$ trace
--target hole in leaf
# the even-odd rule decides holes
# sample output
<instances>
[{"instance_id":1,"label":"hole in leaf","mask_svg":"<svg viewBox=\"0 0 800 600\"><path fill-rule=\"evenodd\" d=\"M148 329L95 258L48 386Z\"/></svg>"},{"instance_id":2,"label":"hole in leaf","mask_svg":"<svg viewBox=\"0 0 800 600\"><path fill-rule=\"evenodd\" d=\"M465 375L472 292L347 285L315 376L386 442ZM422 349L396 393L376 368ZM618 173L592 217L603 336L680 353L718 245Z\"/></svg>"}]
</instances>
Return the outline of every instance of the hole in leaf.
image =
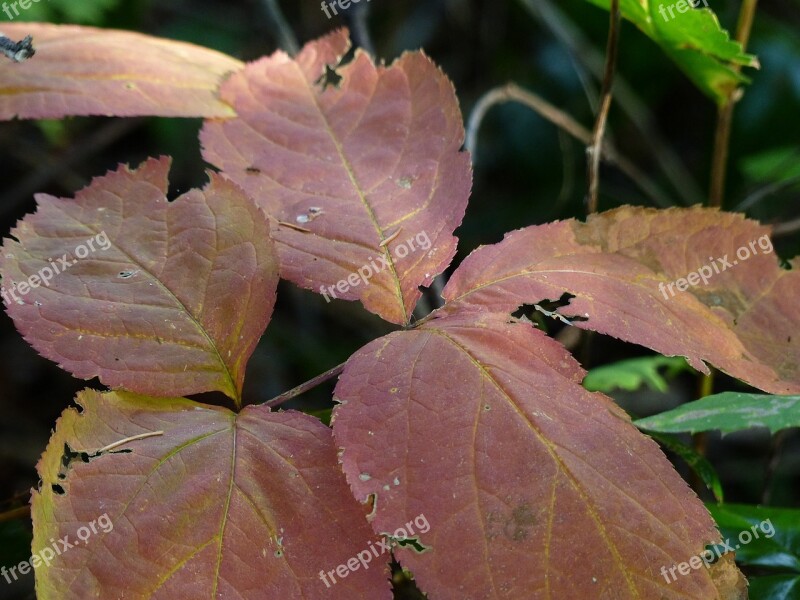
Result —
<instances>
[{"instance_id":1,"label":"hole in leaf","mask_svg":"<svg viewBox=\"0 0 800 600\"><path fill-rule=\"evenodd\" d=\"M406 548L410 548L417 553L422 553L430 549L420 542L419 538L414 537L401 540L399 539L395 540L397 545Z\"/></svg>"},{"instance_id":2,"label":"hole in leaf","mask_svg":"<svg viewBox=\"0 0 800 600\"><path fill-rule=\"evenodd\" d=\"M58 495L65 495L66 493L64 489L61 485L57 484L53 484L51 487L53 492Z\"/></svg>"},{"instance_id":3,"label":"hole in leaf","mask_svg":"<svg viewBox=\"0 0 800 600\"><path fill-rule=\"evenodd\" d=\"M324 73L317 79L315 83L322 86L322 91L326 90L328 86L332 86L338 89L343 78L335 69L339 67L331 67L330 65L326 65Z\"/></svg>"}]
</instances>

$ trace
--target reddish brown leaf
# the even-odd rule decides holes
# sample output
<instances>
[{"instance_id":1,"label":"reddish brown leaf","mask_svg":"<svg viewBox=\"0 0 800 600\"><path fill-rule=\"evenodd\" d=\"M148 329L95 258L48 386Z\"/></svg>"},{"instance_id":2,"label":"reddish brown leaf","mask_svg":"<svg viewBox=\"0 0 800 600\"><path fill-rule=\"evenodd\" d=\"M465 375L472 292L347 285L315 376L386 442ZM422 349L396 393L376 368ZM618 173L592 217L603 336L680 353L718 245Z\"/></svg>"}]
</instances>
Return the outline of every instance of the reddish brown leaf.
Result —
<instances>
[{"instance_id":1,"label":"reddish brown leaf","mask_svg":"<svg viewBox=\"0 0 800 600\"><path fill-rule=\"evenodd\" d=\"M170 204L165 197L170 159L150 160L133 172L126 167L96 179L73 200L37 195L38 212L25 218L12 233L15 239L5 239L0 260L6 309L25 338L38 351L81 379L98 376L105 385L140 393L166 396L218 390L239 400L246 363L268 323L274 305L278 275L267 221L249 198L232 183L214 174L205 190L191 190ZM47 285L42 284L46 269L53 275ZM88 240L93 240L94 251L89 251Z\"/></svg>"},{"instance_id":2,"label":"reddish brown leaf","mask_svg":"<svg viewBox=\"0 0 800 600\"><path fill-rule=\"evenodd\" d=\"M218 598L226 600L297 598L317 599L390 598L387 557L376 559L326 587L318 572L335 568L367 548L373 536L340 471L330 431L313 418L294 412L271 413L266 407L247 407L238 415L221 408L197 404L184 399L147 398L130 394L86 391L79 395L83 415L71 408L64 413L38 466L42 489L33 493L34 553L41 554L63 537L76 547L65 550L35 574L39 600L129 599L133 600ZM97 450L127 438L159 431L164 435L129 441L96 457ZM64 467L65 445L74 453L84 452L88 465L78 456ZM64 494L53 492L54 483Z\"/></svg>"},{"instance_id":3,"label":"reddish brown leaf","mask_svg":"<svg viewBox=\"0 0 800 600\"><path fill-rule=\"evenodd\" d=\"M224 75L242 68L242 62L210 49L133 32L41 23L3 23L2 32L16 40L32 34L36 55L19 65L7 60L0 61L0 120L19 118L59 118L75 115L202 117L222 117L235 115L232 108L219 100L217 90Z\"/></svg>"},{"instance_id":4,"label":"reddish brown leaf","mask_svg":"<svg viewBox=\"0 0 800 600\"><path fill-rule=\"evenodd\" d=\"M328 66L335 67L349 47L346 31L340 31L307 45L294 61L282 52L251 64L230 78L222 87L222 97L237 111L239 118L207 122L201 134L205 158L242 186L266 212L283 223L276 231L282 276L303 287L316 291L345 282L338 288L324 290L327 296L361 301L367 309L394 323L406 323L420 295L419 285L428 285L451 262L458 241L452 234L463 218L471 185L471 171L468 155L459 151L464 135L459 107L450 80L421 52L407 53L389 67L375 66L368 55L358 50L352 62L336 71L342 79L337 86L319 83Z\"/></svg>"},{"instance_id":5,"label":"reddish brown leaf","mask_svg":"<svg viewBox=\"0 0 800 600\"><path fill-rule=\"evenodd\" d=\"M637 432L625 414L604 395L586 391L579 385L585 373L563 347L537 330L500 314L472 314L429 321L417 330L394 333L370 344L350 359L335 392L342 405L334 412L334 432L348 479L358 500L376 495L373 530L389 532L424 513L431 529L418 539L427 551L397 550L400 559L431 598L532 599L544 598L641 599L725 599L724 589L717 590L707 569L701 568L668 584L662 572L702 552L706 543L720 539L708 512L651 440Z\"/></svg>"},{"instance_id":6,"label":"reddish brown leaf","mask_svg":"<svg viewBox=\"0 0 800 600\"><path fill-rule=\"evenodd\" d=\"M572 220L513 231L499 244L479 248L465 260L443 291L448 304L443 311L512 311L522 304L559 298L564 291L577 296L558 313L588 318L573 324L649 347L664 355L685 355L694 367L707 373L705 362L768 392L779 394L800 392L800 334L800 313L796 300L800 293L800 262L794 261L794 271L781 270L768 237L769 230L739 215L703 208L658 210L625 207L591 217L586 224ZM706 266L712 276L683 292L668 285ZM742 261L735 254L744 246L752 256Z\"/></svg>"}]
</instances>

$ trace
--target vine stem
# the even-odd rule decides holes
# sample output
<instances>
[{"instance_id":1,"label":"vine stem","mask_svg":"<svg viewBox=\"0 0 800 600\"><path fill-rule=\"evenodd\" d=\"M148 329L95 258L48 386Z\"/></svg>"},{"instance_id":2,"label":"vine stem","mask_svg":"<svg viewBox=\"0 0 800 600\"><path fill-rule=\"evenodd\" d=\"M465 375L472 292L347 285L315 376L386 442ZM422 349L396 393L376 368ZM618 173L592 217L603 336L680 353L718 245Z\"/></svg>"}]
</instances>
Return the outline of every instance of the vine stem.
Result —
<instances>
[{"instance_id":1,"label":"vine stem","mask_svg":"<svg viewBox=\"0 0 800 600\"><path fill-rule=\"evenodd\" d=\"M487 113L493 106L512 101L517 102L529 108L573 137L586 145L592 144L592 132L575 120L572 116L551 104L539 96L512 83L495 88L485 93L476 104L468 120L465 141L465 148L472 156L474 165L478 134L481 124ZM622 157L610 143L604 142L601 154L610 163L614 164L624 173L656 204L665 208L674 205L673 201L642 171L632 162L623 156Z\"/></svg>"},{"instance_id":2,"label":"vine stem","mask_svg":"<svg viewBox=\"0 0 800 600\"><path fill-rule=\"evenodd\" d=\"M587 210L589 214L597 212L599 189L599 170L601 150L611 104L614 75L617 61L621 24L620 0L612 0L610 8L610 27L606 53L606 59L601 92L600 105L594 127L591 146L587 147L589 192L587 202Z\"/></svg>"},{"instance_id":3,"label":"vine stem","mask_svg":"<svg viewBox=\"0 0 800 600\"><path fill-rule=\"evenodd\" d=\"M709 197L709 207L722 207L725 192L725 183L729 153L729 147L734 110L736 102L740 99L743 93L741 88L736 88L729 95L725 102L719 109L715 134ZM743 52L746 49L754 21L758 0L743 0L739 16L735 38L741 44ZM741 71L741 66L737 64L731 67L737 73Z\"/></svg>"},{"instance_id":4,"label":"vine stem","mask_svg":"<svg viewBox=\"0 0 800 600\"><path fill-rule=\"evenodd\" d=\"M342 373L346 363L342 363L304 383L266 402L265 405L274 408L320 385Z\"/></svg>"},{"instance_id":5,"label":"vine stem","mask_svg":"<svg viewBox=\"0 0 800 600\"><path fill-rule=\"evenodd\" d=\"M28 517L30 514L30 506L24 506L6 512L0 513L0 523L11 521Z\"/></svg>"}]
</instances>

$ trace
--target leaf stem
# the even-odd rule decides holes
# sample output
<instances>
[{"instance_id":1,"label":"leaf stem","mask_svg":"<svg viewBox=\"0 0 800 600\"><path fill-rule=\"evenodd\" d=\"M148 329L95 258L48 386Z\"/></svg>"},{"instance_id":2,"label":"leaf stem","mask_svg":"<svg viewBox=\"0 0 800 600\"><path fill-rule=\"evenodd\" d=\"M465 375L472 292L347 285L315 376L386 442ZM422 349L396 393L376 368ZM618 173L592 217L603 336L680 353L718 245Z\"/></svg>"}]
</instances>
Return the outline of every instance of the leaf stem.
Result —
<instances>
[{"instance_id":1,"label":"leaf stem","mask_svg":"<svg viewBox=\"0 0 800 600\"><path fill-rule=\"evenodd\" d=\"M743 94L741 87L730 92L726 101L718 110L717 124L714 139L714 147L709 195L709 207L721 207L724 199L731 130L735 105ZM758 0L743 0L739 16L735 38L742 45L742 52L746 49L754 20ZM730 67L737 72L741 71L741 65L735 64Z\"/></svg>"},{"instance_id":2,"label":"leaf stem","mask_svg":"<svg viewBox=\"0 0 800 600\"><path fill-rule=\"evenodd\" d=\"M587 203L587 210L589 214L597 212L599 188L599 168L602 143L612 99L613 80L617 61L621 24L620 0L611 0L610 13L610 27L606 53L606 59L601 93L600 106L595 123L591 143L587 148L588 159L588 173L589 189Z\"/></svg>"},{"instance_id":3,"label":"leaf stem","mask_svg":"<svg viewBox=\"0 0 800 600\"><path fill-rule=\"evenodd\" d=\"M274 408L312 389L341 374L347 362L340 364L312 379L264 403L267 407Z\"/></svg>"}]
</instances>

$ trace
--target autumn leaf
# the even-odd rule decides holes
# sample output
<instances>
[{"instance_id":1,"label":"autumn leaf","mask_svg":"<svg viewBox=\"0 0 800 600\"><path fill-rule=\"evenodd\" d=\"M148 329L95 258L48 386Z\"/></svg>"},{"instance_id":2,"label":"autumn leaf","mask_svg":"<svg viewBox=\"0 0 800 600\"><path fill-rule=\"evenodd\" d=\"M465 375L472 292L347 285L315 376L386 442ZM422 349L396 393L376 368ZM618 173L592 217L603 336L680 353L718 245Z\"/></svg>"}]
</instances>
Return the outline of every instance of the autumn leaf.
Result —
<instances>
[{"instance_id":1,"label":"autumn leaf","mask_svg":"<svg viewBox=\"0 0 800 600\"><path fill-rule=\"evenodd\" d=\"M690 575L667 580L662 571L701 553L707 543L720 539L707 510L672 467L652 440L640 434L621 410L607 396L586 391L579 385L585 373L564 348L534 328L503 315L473 313L430 320L418 329L393 333L368 345L349 360L334 394L342 404L334 411L334 433L343 465L356 499L374 501L373 530L381 533L423 514L431 527L410 546L398 548L397 556L431 598L531 599L536 598L659 598L708 600L727 598L725 588L716 588L707 569L693 570Z\"/></svg>"},{"instance_id":2,"label":"autumn leaf","mask_svg":"<svg viewBox=\"0 0 800 600\"><path fill-rule=\"evenodd\" d=\"M447 267L455 253L457 240L452 234L464 215L471 184L471 170L468 155L460 150L465 133L452 83L422 52L406 53L390 66L375 66L367 54L359 50L349 64L335 68L349 47L347 32L342 30L308 44L294 60L282 52L250 64L222 85L222 98L237 110L238 118L207 121L201 133L205 157L246 190L267 213L282 223L275 233L283 278L332 298L359 300L369 310L394 323L407 323L420 295L419 286L426 286Z\"/></svg>"},{"instance_id":3,"label":"autumn leaf","mask_svg":"<svg viewBox=\"0 0 800 600\"><path fill-rule=\"evenodd\" d=\"M374 538L339 469L330 430L313 418L296 412L270 412L268 408L248 406L238 415L222 408L198 404L185 399L148 398L124 393L100 393L88 390L78 395L83 411L65 410L38 466L42 490L33 492L34 554L45 555L55 539L59 553L35 572L38 599L128 598L135 600L187 598L261 599L268 598L391 598L388 581L388 554L367 563L326 585L318 571L334 569L369 547ZM159 432L163 434L129 441L125 439ZM102 448L123 442L109 451ZM65 548L59 539L75 547Z\"/></svg>"},{"instance_id":4,"label":"autumn leaf","mask_svg":"<svg viewBox=\"0 0 800 600\"><path fill-rule=\"evenodd\" d=\"M572 220L531 227L509 233L501 243L476 249L459 267L442 293L448 303L442 312L450 313L464 310L510 312L522 304L560 298L565 292L576 296L558 314L578 317L572 324L646 346L668 356L684 355L695 369L708 373L705 362L770 393L784 394L800 391L800 336L790 334L800 330L800 312L795 299L800 295L799 261L793 261L794 270L781 269L769 238L769 230L737 214L702 208L660 210L624 207L590 217L585 224ZM682 292L675 282L684 279ZM685 279L691 275L694 283L689 285Z\"/></svg>"},{"instance_id":5,"label":"autumn leaf","mask_svg":"<svg viewBox=\"0 0 800 600\"><path fill-rule=\"evenodd\" d=\"M223 76L242 68L242 62L216 51L187 43L168 40L133 32L68 25L56 25L44 23L3 23L2 30L5 35L17 40L31 34L36 52L34 57L20 64L0 60L0 120L58 118L69 116L101 115L109 116L222 117L235 115L232 108L219 100L217 91Z\"/></svg>"},{"instance_id":6,"label":"autumn leaf","mask_svg":"<svg viewBox=\"0 0 800 600\"><path fill-rule=\"evenodd\" d=\"M150 160L134 171L124 167L96 179L73 200L37 195L38 212L23 219L4 242L0 255L0 268L7 311L26 340L39 352L78 377L88 379L97 376L105 385L145 394L168 396L218 390L239 401L246 363L269 320L276 297L277 266L267 220L247 196L232 183L214 174L205 190L191 190L171 203L166 200L170 159Z\"/></svg>"}]
</instances>

